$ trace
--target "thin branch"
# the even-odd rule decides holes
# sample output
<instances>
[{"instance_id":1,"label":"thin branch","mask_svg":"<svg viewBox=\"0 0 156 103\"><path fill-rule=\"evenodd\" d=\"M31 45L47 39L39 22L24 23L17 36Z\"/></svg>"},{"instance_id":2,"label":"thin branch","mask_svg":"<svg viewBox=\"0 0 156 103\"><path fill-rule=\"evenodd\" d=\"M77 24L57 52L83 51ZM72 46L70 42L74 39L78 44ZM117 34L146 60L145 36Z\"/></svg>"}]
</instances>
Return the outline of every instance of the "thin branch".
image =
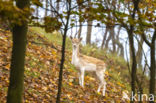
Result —
<instances>
[{"instance_id":1,"label":"thin branch","mask_svg":"<svg viewBox=\"0 0 156 103\"><path fill-rule=\"evenodd\" d=\"M151 44L147 39L147 38L143 32L141 35L143 39L146 43L149 47ZM141 28L141 30L142 30L142 29Z\"/></svg>"},{"instance_id":2,"label":"thin branch","mask_svg":"<svg viewBox=\"0 0 156 103\"><path fill-rule=\"evenodd\" d=\"M32 27L46 27L46 25L34 25L30 24L27 26ZM62 30L65 28L60 28Z\"/></svg>"},{"instance_id":3,"label":"thin branch","mask_svg":"<svg viewBox=\"0 0 156 103\"><path fill-rule=\"evenodd\" d=\"M92 26L102 28L106 28L106 26L93 25L75 25L68 28L69 29L70 29L74 27L87 26ZM112 25L108 25L107 27L111 27L118 26L121 24L116 24Z\"/></svg>"},{"instance_id":4,"label":"thin branch","mask_svg":"<svg viewBox=\"0 0 156 103\"><path fill-rule=\"evenodd\" d=\"M154 43L156 39L156 28L155 30L152 38L152 42L150 43Z\"/></svg>"},{"instance_id":5,"label":"thin branch","mask_svg":"<svg viewBox=\"0 0 156 103\"><path fill-rule=\"evenodd\" d=\"M80 4L73 7L70 9L72 10L76 8L80 5L81 5L86 2L88 2L88 0L81 2Z\"/></svg>"},{"instance_id":6,"label":"thin branch","mask_svg":"<svg viewBox=\"0 0 156 103\"><path fill-rule=\"evenodd\" d=\"M139 44L139 45L141 48L143 52L143 54L145 58L145 62L147 65L150 70L150 67L147 62L147 58L142 46L141 45L141 44L137 37L136 36L135 34L134 36Z\"/></svg>"},{"instance_id":7,"label":"thin branch","mask_svg":"<svg viewBox=\"0 0 156 103\"><path fill-rule=\"evenodd\" d=\"M142 20L140 14L141 13L139 9L137 8L138 15L139 19L138 17L140 28L141 31L144 31L143 29L143 25ZM146 43L149 47L151 44L147 39L147 38L144 33L144 32L141 34L141 35L143 39Z\"/></svg>"},{"instance_id":8,"label":"thin branch","mask_svg":"<svg viewBox=\"0 0 156 103\"><path fill-rule=\"evenodd\" d=\"M48 1L48 2L50 5L50 7L54 10L48 10L57 14L57 16L60 16L58 17L62 20L61 21L65 27L65 24L60 14L59 13L53 6L50 2L49 0ZM42 8L43 8L43 7L42 6ZM45 8L44 7L44 9L45 9Z\"/></svg>"},{"instance_id":9,"label":"thin branch","mask_svg":"<svg viewBox=\"0 0 156 103\"><path fill-rule=\"evenodd\" d=\"M121 23L120 25L125 28L127 29L125 30L129 30L129 29L126 23L122 22L124 21L119 18L118 17L115 13L114 11L113 13L114 17Z\"/></svg>"}]
</instances>

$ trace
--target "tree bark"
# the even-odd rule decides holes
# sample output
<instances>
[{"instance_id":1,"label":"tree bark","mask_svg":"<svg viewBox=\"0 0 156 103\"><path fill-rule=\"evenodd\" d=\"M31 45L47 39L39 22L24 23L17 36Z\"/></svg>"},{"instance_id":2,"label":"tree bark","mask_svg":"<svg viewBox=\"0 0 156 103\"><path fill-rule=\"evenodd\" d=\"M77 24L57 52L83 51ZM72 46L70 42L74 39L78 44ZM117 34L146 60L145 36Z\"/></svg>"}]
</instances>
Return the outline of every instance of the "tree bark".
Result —
<instances>
[{"instance_id":1,"label":"tree bark","mask_svg":"<svg viewBox=\"0 0 156 103\"><path fill-rule=\"evenodd\" d=\"M131 79L132 77L131 84L132 91L135 95L135 89L136 85L135 87L136 75L136 71L137 73L136 68L136 58L134 44L133 31L133 26L131 26L131 30L130 28L128 35L130 45L130 49L132 54L132 66Z\"/></svg>"},{"instance_id":2,"label":"tree bark","mask_svg":"<svg viewBox=\"0 0 156 103\"><path fill-rule=\"evenodd\" d=\"M68 26L70 17L71 13L70 15L71 11L71 1L66 2L68 3L69 7L69 9L67 13L67 20L64 30L63 38L62 45L62 52L61 61L59 75L58 87L58 91L56 101L56 103L60 103L60 99L62 90L61 91L62 86L62 82L63 76L62 78L63 72L63 70L65 58L65 52L66 38L67 33L68 29Z\"/></svg>"},{"instance_id":3,"label":"tree bark","mask_svg":"<svg viewBox=\"0 0 156 103\"><path fill-rule=\"evenodd\" d=\"M39 8L40 7L36 6L36 12L37 22L38 24L39 12Z\"/></svg>"},{"instance_id":4,"label":"tree bark","mask_svg":"<svg viewBox=\"0 0 156 103\"><path fill-rule=\"evenodd\" d=\"M106 39L108 31L108 27L106 25L106 28L103 38L101 46L101 48L102 50L105 44Z\"/></svg>"},{"instance_id":5,"label":"tree bark","mask_svg":"<svg viewBox=\"0 0 156 103\"><path fill-rule=\"evenodd\" d=\"M78 34L78 38L82 37L81 36L82 28L82 23L83 22L79 21L80 25Z\"/></svg>"},{"instance_id":6,"label":"tree bark","mask_svg":"<svg viewBox=\"0 0 156 103\"><path fill-rule=\"evenodd\" d=\"M82 19L81 15L79 15L79 25L80 25L79 27L78 38L82 37L81 36L82 28L82 22L81 17ZM77 0L78 9L79 13L81 13L81 8L82 10L81 6L83 5L81 5L79 0Z\"/></svg>"},{"instance_id":7,"label":"tree bark","mask_svg":"<svg viewBox=\"0 0 156 103\"><path fill-rule=\"evenodd\" d=\"M114 39L115 34L114 30L114 26L111 26L110 31L109 30L112 40L112 41L113 50L112 50L114 54L116 50L115 41L115 37Z\"/></svg>"},{"instance_id":8,"label":"tree bark","mask_svg":"<svg viewBox=\"0 0 156 103\"><path fill-rule=\"evenodd\" d=\"M53 13L55 12L52 12L53 10L52 6L53 4L52 0L50 0L50 4L51 16L52 17L55 15Z\"/></svg>"},{"instance_id":9,"label":"tree bark","mask_svg":"<svg viewBox=\"0 0 156 103\"><path fill-rule=\"evenodd\" d=\"M87 23L87 33L86 40L86 44L91 44L91 37L92 29L92 25L93 21L91 20L89 19L91 18L88 18ZM88 1L88 7L91 7L91 1Z\"/></svg>"},{"instance_id":10,"label":"tree bark","mask_svg":"<svg viewBox=\"0 0 156 103\"><path fill-rule=\"evenodd\" d=\"M13 36L13 45L11 61L11 65L10 70L11 68L10 77L10 81L8 90L7 99L7 103L22 103L22 97L24 86L24 65L25 59L26 43L27 42L26 39L27 30L28 28L26 20L22 25L15 25L13 28L12 34ZM16 3L17 7L21 8L19 9L24 9L25 7L29 7L29 0L17 0Z\"/></svg>"},{"instance_id":11,"label":"tree bark","mask_svg":"<svg viewBox=\"0 0 156 103\"><path fill-rule=\"evenodd\" d=\"M59 11L59 9L60 5L59 7L60 0L57 0L56 10Z\"/></svg>"},{"instance_id":12,"label":"tree bark","mask_svg":"<svg viewBox=\"0 0 156 103\"><path fill-rule=\"evenodd\" d=\"M124 49L122 43L121 44L119 38L121 27L122 26L120 26L116 35L115 45L116 43L118 46L117 50L116 51L119 55L120 56L124 58Z\"/></svg>"},{"instance_id":13,"label":"tree bark","mask_svg":"<svg viewBox=\"0 0 156 103\"><path fill-rule=\"evenodd\" d=\"M45 12L45 18L47 16L47 12L48 6L48 0L46 0L45 5L46 6L45 9L46 7Z\"/></svg>"},{"instance_id":14,"label":"tree bark","mask_svg":"<svg viewBox=\"0 0 156 103\"><path fill-rule=\"evenodd\" d=\"M105 48L108 48L109 41L111 40L111 36L110 33L107 39L105 44ZM110 30L109 29L109 31L110 31Z\"/></svg>"},{"instance_id":15,"label":"tree bark","mask_svg":"<svg viewBox=\"0 0 156 103\"><path fill-rule=\"evenodd\" d=\"M131 84L131 90L135 96L135 91L136 85L135 81L136 81L137 65L136 60L135 50L134 43L133 33L134 31L134 24L131 24L130 27L130 29L126 31L128 31L128 36L130 45L130 49L132 54L132 66L131 79L132 77ZM134 0L133 3L134 7L132 15L131 16L133 21L135 19L136 11L138 7L139 1L140 0ZM136 100L132 100L131 103L132 103Z\"/></svg>"},{"instance_id":16,"label":"tree bark","mask_svg":"<svg viewBox=\"0 0 156 103\"><path fill-rule=\"evenodd\" d=\"M155 48L156 44L155 45L156 37L156 30L155 28L154 33L152 39L152 40L153 41L149 42L144 33L144 32L141 34L142 39L144 40L146 44L150 47L150 61L151 59L150 68L150 81L149 90L149 94L156 96L155 95L155 91L156 83L155 85L156 81L156 65L155 54L156 56L155 52ZM143 31L144 31L143 25L141 16L139 15L139 21L140 30ZM140 12L139 8L138 10L137 8L138 14L140 13ZM156 27L156 23L154 23L154 27ZM150 103L154 103L154 101L150 101ZM155 96L154 99L155 101Z\"/></svg>"},{"instance_id":17,"label":"tree bark","mask_svg":"<svg viewBox=\"0 0 156 103\"><path fill-rule=\"evenodd\" d=\"M88 19L87 24L87 33L86 40L86 44L91 44L91 38L92 28L91 24L92 26L92 21L89 21Z\"/></svg>"},{"instance_id":18,"label":"tree bark","mask_svg":"<svg viewBox=\"0 0 156 103\"><path fill-rule=\"evenodd\" d=\"M142 62L142 56L143 52L142 51L143 40L142 37L140 41L138 41L138 50L136 54L136 57L139 68L142 69L141 60Z\"/></svg>"},{"instance_id":19,"label":"tree bark","mask_svg":"<svg viewBox=\"0 0 156 103\"><path fill-rule=\"evenodd\" d=\"M124 50L123 46L117 38L115 41L115 44L117 44L118 48L116 52L122 57L124 57Z\"/></svg>"},{"instance_id":20,"label":"tree bark","mask_svg":"<svg viewBox=\"0 0 156 103\"><path fill-rule=\"evenodd\" d=\"M155 90L156 76L156 68L155 64L156 66L155 62L156 64L155 55L156 55L155 52L155 48L156 34L156 29L155 29L151 44L150 48L151 46L151 52L150 50L151 54L151 61L150 74L150 82L149 93L153 95L155 95ZM154 101L149 102L152 103L154 103Z\"/></svg>"}]
</instances>

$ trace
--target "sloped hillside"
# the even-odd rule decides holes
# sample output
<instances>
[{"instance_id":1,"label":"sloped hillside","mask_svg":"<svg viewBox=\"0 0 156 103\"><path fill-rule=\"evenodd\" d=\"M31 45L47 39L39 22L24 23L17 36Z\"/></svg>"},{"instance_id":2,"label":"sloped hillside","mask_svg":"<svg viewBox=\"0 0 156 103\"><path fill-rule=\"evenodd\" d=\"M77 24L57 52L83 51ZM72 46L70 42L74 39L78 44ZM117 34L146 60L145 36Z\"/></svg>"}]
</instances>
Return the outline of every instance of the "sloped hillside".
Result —
<instances>
[{"instance_id":1,"label":"sloped hillside","mask_svg":"<svg viewBox=\"0 0 156 103\"><path fill-rule=\"evenodd\" d=\"M61 54L61 35L57 33L50 34L46 33L40 28L29 28L28 36L28 40L26 56L25 69L25 80L24 85L25 83L24 94L24 103L55 103L55 100L57 92L57 86L59 71L60 60ZM122 91L129 89L128 82L126 81L130 81L127 73L127 69L125 65L124 61L113 55L107 54L103 55L103 51L99 52L99 50L95 48L87 46L80 49L84 54L93 56L99 58L103 59L109 66L106 73L107 88L106 92L106 96L104 97L96 92L98 86L98 82L95 77L93 73L86 73L85 80L85 87L83 88L79 86L78 81L78 77L77 72L71 63L71 44L69 39L67 39L66 60L65 59L63 78L62 97L61 99L62 103L121 103L119 102L128 103L121 100L122 98ZM0 98L0 103L5 103L6 101L7 89L9 81L8 78L9 78L11 50L12 45L11 32L7 31L0 30Z\"/></svg>"}]
</instances>

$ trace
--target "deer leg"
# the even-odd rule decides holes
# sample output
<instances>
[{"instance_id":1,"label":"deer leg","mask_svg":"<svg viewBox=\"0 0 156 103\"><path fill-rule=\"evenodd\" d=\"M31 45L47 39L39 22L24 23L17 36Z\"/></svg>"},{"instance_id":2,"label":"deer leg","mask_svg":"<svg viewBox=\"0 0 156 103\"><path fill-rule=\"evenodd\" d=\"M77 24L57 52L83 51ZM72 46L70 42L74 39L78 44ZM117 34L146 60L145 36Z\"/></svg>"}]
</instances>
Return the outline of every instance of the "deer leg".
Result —
<instances>
[{"instance_id":1,"label":"deer leg","mask_svg":"<svg viewBox=\"0 0 156 103\"><path fill-rule=\"evenodd\" d=\"M81 77L81 86L84 87L84 74L85 72L83 67L80 72L81 72L80 79Z\"/></svg>"},{"instance_id":2,"label":"deer leg","mask_svg":"<svg viewBox=\"0 0 156 103\"><path fill-rule=\"evenodd\" d=\"M100 84L97 91L99 93L103 84L101 82Z\"/></svg>"},{"instance_id":3,"label":"deer leg","mask_svg":"<svg viewBox=\"0 0 156 103\"><path fill-rule=\"evenodd\" d=\"M78 73L79 79L79 85L82 85L81 80L81 72Z\"/></svg>"},{"instance_id":4,"label":"deer leg","mask_svg":"<svg viewBox=\"0 0 156 103\"><path fill-rule=\"evenodd\" d=\"M96 74L98 78L100 81L99 88L98 86L97 92L100 92L101 88L104 84L104 73L100 71L101 72L96 72Z\"/></svg>"},{"instance_id":5,"label":"deer leg","mask_svg":"<svg viewBox=\"0 0 156 103\"><path fill-rule=\"evenodd\" d=\"M103 92L103 96L105 96L106 86L106 81L104 81L103 90L102 94Z\"/></svg>"}]
</instances>

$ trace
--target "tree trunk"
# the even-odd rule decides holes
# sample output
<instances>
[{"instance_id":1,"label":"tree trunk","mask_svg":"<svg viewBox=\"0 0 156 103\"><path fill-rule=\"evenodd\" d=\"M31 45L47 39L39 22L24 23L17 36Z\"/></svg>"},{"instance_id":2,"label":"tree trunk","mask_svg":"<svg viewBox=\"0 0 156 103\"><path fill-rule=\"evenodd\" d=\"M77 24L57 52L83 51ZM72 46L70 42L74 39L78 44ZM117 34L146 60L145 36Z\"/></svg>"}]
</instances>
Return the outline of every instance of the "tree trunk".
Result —
<instances>
[{"instance_id":1,"label":"tree trunk","mask_svg":"<svg viewBox=\"0 0 156 103\"><path fill-rule=\"evenodd\" d=\"M60 68L59 75L58 88L58 92L57 96L56 103L60 103L61 92L63 91L61 91L62 85L62 78L63 72L63 68L65 57L65 47L66 41L67 27L64 32L62 46L62 54Z\"/></svg>"},{"instance_id":2,"label":"tree trunk","mask_svg":"<svg viewBox=\"0 0 156 103\"><path fill-rule=\"evenodd\" d=\"M127 30L130 46L130 48L132 55L132 66L131 79L132 79L131 82L131 90L133 93L135 95L136 82L135 84L136 80L137 67L136 58L135 52L134 41L133 35L134 29L134 24L132 24L131 23L130 28L131 29ZM136 11L138 7L139 3L139 0L134 0L136 1L133 1L134 8L133 11L132 16L131 14L132 20L135 20ZM136 100L132 100L131 103L132 103Z\"/></svg>"},{"instance_id":3,"label":"tree trunk","mask_svg":"<svg viewBox=\"0 0 156 103\"><path fill-rule=\"evenodd\" d=\"M51 14L50 14L52 18L54 15L53 13L55 12L52 12L53 10L52 6L53 4L52 0L50 0L50 6Z\"/></svg>"},{"instance_id":4,"label":"tree trunk","mask_svg":"<svg viewBox=\"0 0 156 103\"><path fill-rule=\"evenodd\" d=\"M122 44L122 42L121 44L119 38L121 27L122 26L120 26L116 35L116 39L115 42L118 46L117 50L116 51L119 55L120 56L124 58L124 48Z\"/></svg>"},{"instance_id":5,"label":"tree trunk","mask_svg":"<svg viewBox=\"0 0 156 103\"><path fill-rule=\"evenodd\" d=\"M39 8L40 7L36 6L36 12L37 22L38 24L39 14Z\"/></svg>"},{"instance_id":6,"label":"tree trunk","mask_svg":"<svg viewBox=\"0 0 156 103\"><path fill-rule=\"evenodd\" d=\"M117 43L118 48L116 52L122 57L124 57L124 50L123 46L120 42L119 39L116 39L115 42L116 45Z\"/></svg>"},{"instance_id":7,"label":"tree trunk","mask_svg":"<svg viewBox=\"0 0 156 103\"><path fill-rule=\"evenodd\" d=\"M155 48L156 34L156 29L155 29L151 44L150 48L151 46L151 52L150 50L151 54L151 61L150 74L150 84L149 93L153 95L155 95L155 90L156 76L156 70L155 61L156 63L155 57L156 53L155 55ZM154 101L152 101L149 103L154 103ZM155 100L155 99L154 98L154 100Z\"/></svg>"},{"instance_id":8,"label":"tree trunk","mask_svg":"<svg viewBox=\"0 0 156 103\"><path fill-rule=\"evenodd\" d=\"M62 78L63 74L63 70L65 58L65 50L66 40L66 36L67 34L69 21L71 13L71 1L66 2L68 3L69 7L67 14L67 19L66 24L64 30L63 38L62 45L62 51L61 49L62 52L61 61L59 75L58 87L58 91L56 101L56 103L60 103L60 99L62 90L61 91L62 86L62 82L63 76Z\"/></svg>"},{"instance_id":9,"label":"tree trunk","mask_svg":"<svg viewBox=\"0 0 156 103\"><path fill-rule=\"evenodd\" d=\"M82 37L81 36L82 28L82 24L81 17L82 19L81 15L79 15L79 25L80 25L79 27L78 38ZM79 5L78 0L77 1L79 12L80 13L81 11L81 5Z\"/></svg>"},{"instance_id":10,"label":"tree trunk","mask_svg":"<svg viewBox=\"0 0 156 103\"><path fill-rule=\"evenodd\" d=\"M155 45L156 37L156 30L155 28L154 33L152 39L152 41L150 42L148 41L144 33L144 32L142 33L144 34L141 34L142 39L144 40L146 44L150 47L150 61L151 59L150 68L150 78L149 93L150 95L154 95L155 96L155 92L156 84L155 85L156 81L156 65L155 54L156 56L155 51L156 53L155 49L156 43ZM139 14L139 21L140 29L141 31L145 31L144 30L143 26L142 19ZM154 103L154 101L151 101L148 103ZM138 13L140 13L139 9L137 9ZM156 27L156 23L154 23L154 27ZM154 96L154 100L155 100L155 98Z\"/></svg>"},{"instance_id":11,"label":"tree trunk","mask_svg":"<svg viewBox=\"0 0 156 103\"><path fill-rule=\"evenodd\" d=\"M124 58L124 49L122 44L120 43L119 42L120 50L120 54L119 55Z\"/></svg>"},{"instance_id":12,"label":"tree trunk","mask_svg":"<svg viewBox=\"0 0 156 103\"><path fill-rule=\"evenodd\" d=\"M88 19L87 24L87 33L86 40L86 44L91 44L91 39L92 27L92 21L89 21Z\"/></svg>"},{"instance_id":13,"label":"tree trunk","mask_svg":"<svg viewBox=\"0 0 156 103\"><path fill-rule=\"evenodd\" d=\"M80 25L79 27L78 38L82 37L81 36L82 27L82 23L83 22L79 21Z\"/></svg>"},{"instance_id":14,"label":"tree trunk","mask_svg":"<svg viewBox=\"0 0 156 103\"><path fill-rule=\"evenodd\" d=\"M59 6L60 0L57 0L56 10L59 11Z\"/></svg>"},{"instance_id":15,"label":"tree trunk","mask_svg":"<svg viewBox=\"0 0 156 103\"><path fill-rule=\"evenodd\" d=\"M114 30L114 26L111 26L110 31L109 30L112 40L112 41L113 50L112 50L114 54L116 50L115 41L115 37L114 39L115 34Z\"/></svg>"},{"instance_id":16,"label":"tree trunk","mask_svg":"<svg viewBox=\"0 0 156 103\"><path fill-rule=\"evenodd\" d=\"M86 44L91 44L91 37L92 29L92 25L93 21L91 20L89 19L91 18L88 18L87 23L87 33L86 40ZM88 1L88 7L91 7L91 1Z\"/></svg>"},{"instance_id":17,"label":"tree trunk","mask_svg":"<svg viewBox=\"0 0 156 103\"><path fill-rule=\"evenodd\" d=\"M136 57L139 68L142 69L141 60L142 62L142 56L143 52L142 51L143 40L142 37L140 41L138 41L138 50L136 54Z\"/></svg>"},{"instance_id":18,"label":"tree trunk","mask_svg":"<svg viewBox=\"0 0 156 103\"><path fill-rule=\"evenodd\" d=\"M23 24L19 26L20 25L15 25L13 28L12 35L13 33L13 45L11 61L11 65L10 70L11 68L10 77L10 81L8 90L7 99L7 103L22 103L22 97L24 86L24 66L25 58L26 44L27 40L26 42L27 27L28 28L26 20L24 23L23 21ZM20 7L18 8L23 9L25 7L29 7L29 0L17 0L16 3L17 7Z\"/></svg>"},{"instance_id":19,"label":"tree trunk","mask_svg":"<svg viewBox=\"0 0 156 103\"><path fill-rule=\"evenodd\" d=\"M105 48L108 48L109 41L111 40L111 36L110 33L107 39L105 44ZM110 31L110 30L109 29L109 31Z\"/></svg>"},{"instance_id":20,"label":"tree trunk","mask_svg":"<svg viewBox=\"0 0 156 103\"><path fill-rule=\"evenodd\" d=\"M136 64L136 58L134 44L133 31L133 26L131 26L131 28L128 33L129 40L131 53L132 53L132 66L131 79L132 77L131 84L131 88L133 93L135 94L135 89L136 85L135 87L136 75L136 71L137 73L136 69L137 71L136 66L137 62Z\"/></svg>"},{"instance_id":21,"label":"tree trunk","mask_svg":"<svg viewBox=\"0 0 156 103\"><path fill-rule=\"evenodd\" d=\"M101 48L102 50L105 44L106 39L108 31L108 27L106 25L106 28L103 38L101 46Z\"/></svg>"},{"instance_id":22,"label":"tree trunk","mask_svg":"<svg viewBox=\"0 0 156 103\"><path fill-rule=\"evenodd\" d=\"M47 16L47 12L48 6L48 0L46 0L45 5L46 6L45 9L46 7L45 12L45 18Z\"/></svg>"}]
</instances>

